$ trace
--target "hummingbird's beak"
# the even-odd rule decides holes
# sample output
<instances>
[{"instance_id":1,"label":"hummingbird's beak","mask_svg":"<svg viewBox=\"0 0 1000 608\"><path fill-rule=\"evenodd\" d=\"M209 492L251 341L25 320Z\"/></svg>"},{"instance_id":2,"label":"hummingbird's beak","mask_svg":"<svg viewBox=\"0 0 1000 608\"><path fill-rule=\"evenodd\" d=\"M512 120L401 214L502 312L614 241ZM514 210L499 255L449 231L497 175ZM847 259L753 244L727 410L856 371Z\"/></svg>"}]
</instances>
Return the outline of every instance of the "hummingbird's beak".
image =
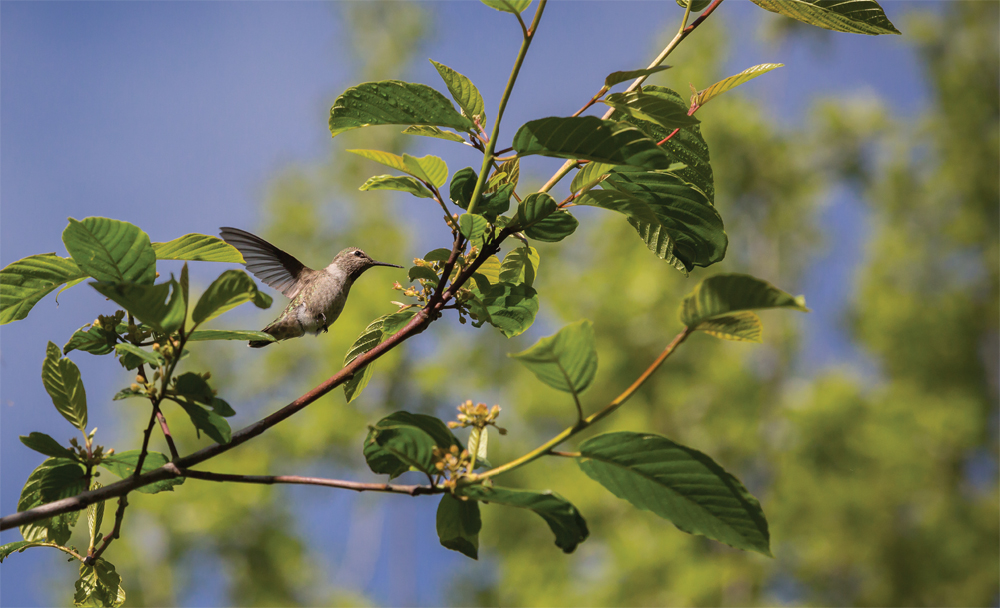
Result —
<instances>
[{"instance_id":1,"label":"hummingbird's beak","mask_svg":"<svg viewBox=\"0 0 1000 608\"><path fill-rule=\"evenodd\" d=\"M373 265L376 266L381 266L399 268L403 268L403 266L375 261L373 259Z\"/></svg>"}]
</instances>

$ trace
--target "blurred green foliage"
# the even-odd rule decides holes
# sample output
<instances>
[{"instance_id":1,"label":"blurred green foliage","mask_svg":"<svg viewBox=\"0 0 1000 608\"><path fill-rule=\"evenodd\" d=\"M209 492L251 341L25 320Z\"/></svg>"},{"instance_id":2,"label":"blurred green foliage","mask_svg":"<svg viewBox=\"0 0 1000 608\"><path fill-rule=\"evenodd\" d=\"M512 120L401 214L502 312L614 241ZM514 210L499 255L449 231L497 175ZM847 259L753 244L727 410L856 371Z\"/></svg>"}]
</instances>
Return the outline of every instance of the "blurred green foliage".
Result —
<instances>
[{"instance_id":1,"label":"blurred green foliage","mask_svg":"<svg viewBox=\"0 0 1000 608\"><path fill-rule=\"evenodd\" d=\"M552 488L574 503L586 518L592 536L570 556L557 550L543 521L530 513L484 505L480 552L496 575L483 580L481 564L459 567L448 595L457 603L491 605L981 605L997 602L999 578L997 457L998 245L998 4L962 1L911 19L903 28L919 52L935 97L928 113L916 120L899 118L877 98L820 102L800 130L778 130L761 109L738 95L723 95L700 113L717 180L716 200L732 241L722 271L745 271L796 291L823 231L816 221L819 202L835 185L847 183L865 198L872 227L851 304L849 332L876 368L869 376L836 369L805 378L796 366L801 318L764 312L765 345L731 344L696 334L600 431L628 429L660 433L704 451L740 478L760 500L771 524L773 560L679 532L663 520L616 499L565 459L544 459L499 480L506 487ZM503 356L532 344L534 338L507 339L488 329L476 330L447 321L379 361L371 387L349 408L338 390L248 445L213 461L211 470L294 474L330 462L365 475L360 446L368 424L398 408L453 416L453 406L467 398L500 402L508 437L491 437L489 459L498 464L531 449L574 420L570 397L539 385L528 370ZM191 481L174 494L134 495L115 557L133 605L177 605L203 565L226 576L228 602L234 605L357 605L366 599L332 585L333 567L308 550L309 524L294 520L289 489ZM607 403L650 363L681 326L674 311L693 284L651 257L620 217L581 209L581 228L561 245L537 245L542 259L535 287L545 302L536 335L583 318L593 320L601 366L582 403L588 411ZM343 149L363 147L402 153L409 140L387 128L338 136L327 163L286 170L272 182L261 235L276 243L295 243L295 254L307 263L326 259L350 238L389 262L406 263L414 245L387 193L355 190L379 169ZM356 334L340 330L318 339L231 359L232 348L209 343L197 356L211 362L216 385L242 407L234 427L278 407L338 369ZM426 18L414 4L364 4L346 7L357 40L356 81L395 77L423 34ZM719 79L726 30L711 20L671 58L676 68L650 82L709 84ZM387 280L359 281L337 326L359 328L395 308L387 302ZM176 429L181 454L196 448L193 431Z\"/></svg>"}]
</instances>

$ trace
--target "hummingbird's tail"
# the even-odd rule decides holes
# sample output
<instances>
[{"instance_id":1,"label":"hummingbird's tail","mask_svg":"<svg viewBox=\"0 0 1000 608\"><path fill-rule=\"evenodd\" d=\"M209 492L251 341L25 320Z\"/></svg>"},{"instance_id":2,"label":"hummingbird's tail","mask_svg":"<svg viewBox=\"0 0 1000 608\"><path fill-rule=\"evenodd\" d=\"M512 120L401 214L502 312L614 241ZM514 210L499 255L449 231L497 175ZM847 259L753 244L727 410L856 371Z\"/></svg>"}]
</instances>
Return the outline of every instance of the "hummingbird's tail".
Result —
<instances>
[{"instance_id":1,"label":"hummingbird's tail","mask_svg":"<svg viewBox=\"0 0 1000 608\"><path fill-rule=\"evenodd\" d=\"M252 340L247 343L250 348L261 348L269 345L276 342L264 340ZM267 333L273 336L276 335L271 330L271 325L261 330L263 333Z\"/></svg>"}]
</instances>

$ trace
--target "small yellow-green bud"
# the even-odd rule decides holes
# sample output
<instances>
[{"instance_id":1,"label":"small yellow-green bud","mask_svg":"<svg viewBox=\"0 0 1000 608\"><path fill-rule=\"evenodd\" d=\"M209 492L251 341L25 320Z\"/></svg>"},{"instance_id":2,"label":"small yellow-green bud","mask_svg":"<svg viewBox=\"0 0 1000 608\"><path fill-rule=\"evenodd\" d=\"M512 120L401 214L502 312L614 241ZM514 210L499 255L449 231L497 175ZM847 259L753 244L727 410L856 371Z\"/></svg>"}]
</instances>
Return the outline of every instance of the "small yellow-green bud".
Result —
<instances>
[{"instance_id":1,"label":"small yellow-green bud","mask_svg":"<svg viewBox=\"0 0 1000 608\"><path fill-rule=\"evenodd\" d=\"M132 383L129 388L134 392L138 392L140 389L140 385L136 383Z\"/></svg>"},{"instance_id":2,"label":"small yellow-green bud","mask_svg":"<svg viewBox=\"0 0 1000 608\"><path fill-rule=\"evenodd\" d=\"M158 351L161 349L161 345L158 343L154 343L152 346L152 350L154 351Z\"/></svg>"},{"instance_id":3,"label":"small yellow-green bud","mask_svg":"<svg viewBox=\"0 0 1000 608\"><path fill-rule=\"evenodd\" d=\"M205 380L207 380L211 379L211 372L209 371L207 371L203 373L202 376Z\"/></svg>"}]
</instances>

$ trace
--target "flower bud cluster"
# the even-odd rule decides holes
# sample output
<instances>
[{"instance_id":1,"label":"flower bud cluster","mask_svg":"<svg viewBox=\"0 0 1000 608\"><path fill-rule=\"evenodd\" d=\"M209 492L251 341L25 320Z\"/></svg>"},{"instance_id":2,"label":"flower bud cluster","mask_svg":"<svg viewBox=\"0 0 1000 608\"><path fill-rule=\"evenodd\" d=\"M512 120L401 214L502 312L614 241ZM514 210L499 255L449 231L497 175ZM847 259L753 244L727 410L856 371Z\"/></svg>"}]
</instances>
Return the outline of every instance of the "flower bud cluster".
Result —
<instances>
[{"instance_id":1,"label":"flower bud cluster","mask_svg":"<svg viewBox=\"0 0 1000 608\"><path fill-rule=\"evenodd\" d=\"M494 405L491 409L484 403L473 404L472 400L468 400L458 406L458 410L457 421L448 422L448 426L453 429L467 427L471 426L479 429L483 429L487 426L494 426L502 436L507 433L506 429L500 427L495 424L501 410L500 405Z\"/></svg>"},{"instance_id":2,"label":"flower bud cluster","mask_svg":"<svg viewBox=\"0 0 1000 608\"><path fill-rule=\"evenodd\" d=\"M453 492L456 486L458 478L469 470L470 460L470 456L468 450L460 450L458 446L452 445L449 450L443 450L439 447L435 447L432 454L433 464L437 472L445 478L442 484L449 492Z\"/></svg>"},{"instance_id":3,"label":"flower bud cluster","mask_svg":"<svg viewBox=\"0 0 1000 608\"><path fill-rule=\"evenodd\" d=\"M87 437L85 445L80 445L77 439L73 437L69 439L70 447L70 451L75 452L81 461L95 464L99 463L105 458L112 456L115 452L114 448L109 448L105 451L103 446L98 445L91 448L93 439L97 429L95 428Z\"/></svg>"},{"instance_id":4,"label":"flower bud cluster","mask_svg":"<svg viewBox=\"0 0 1000 608\"><path fill-rule=\"evenodd\" d=\"M118 310L112 315L99 315L92 324L93 327L98 327L110 333L117 333L117 326L121 323L126 313L122 310Z\"/></svg>"}]
</instances>

